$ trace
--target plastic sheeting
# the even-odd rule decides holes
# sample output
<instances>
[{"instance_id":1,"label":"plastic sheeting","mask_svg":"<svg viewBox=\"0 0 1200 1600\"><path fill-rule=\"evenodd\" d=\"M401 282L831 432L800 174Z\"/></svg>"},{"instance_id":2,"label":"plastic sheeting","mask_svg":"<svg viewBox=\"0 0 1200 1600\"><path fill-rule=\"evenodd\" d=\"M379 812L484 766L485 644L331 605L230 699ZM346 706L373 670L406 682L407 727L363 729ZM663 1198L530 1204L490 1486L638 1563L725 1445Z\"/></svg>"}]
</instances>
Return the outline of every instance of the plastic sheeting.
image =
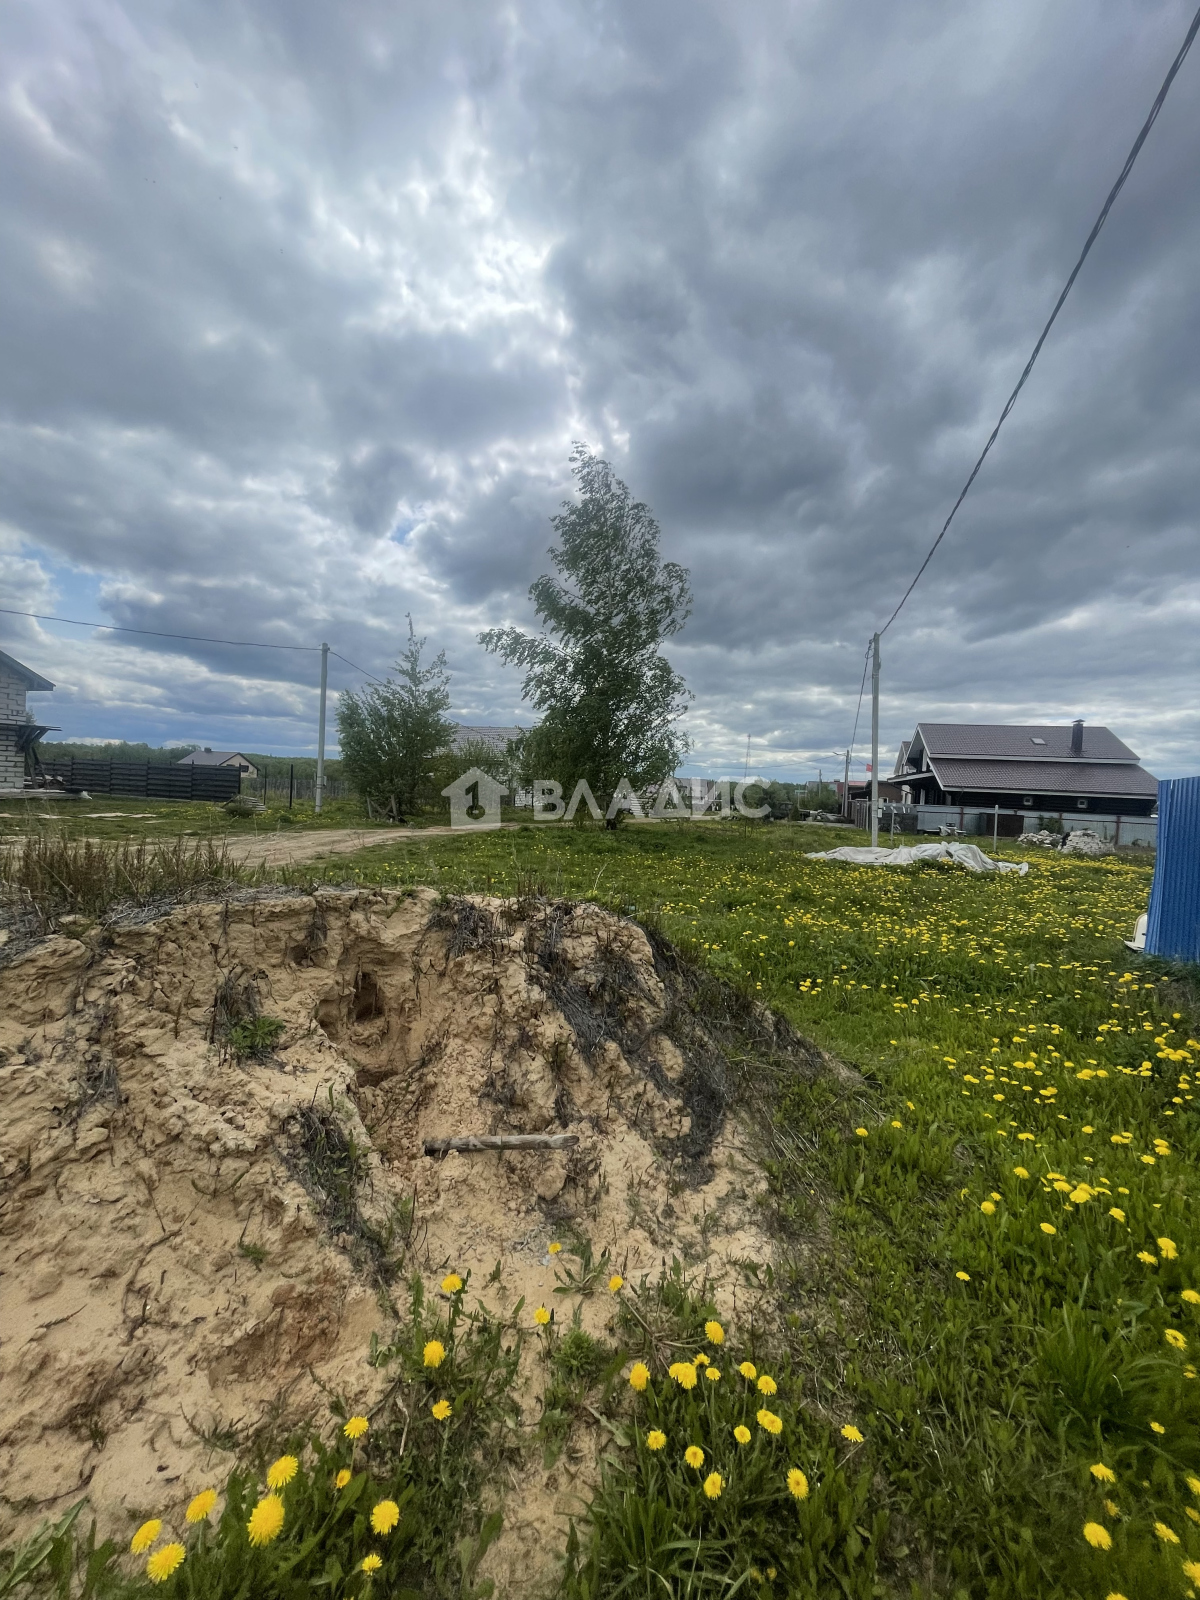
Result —
<instances>
[{"instance_id":1,"label":"plastic sheeting","mask_svg":"<svg viewBox=\"0 0 1200 1600\"><path fill-rule=\"evenodd\" d=\"M947 862L960 865L974 873L997 872L1027 874L1028 862L1014 863L988 858L976 845L946 841L909 847L881 848L843 846L827 852L807 853L810 859L841 861L859 865L909 866L918 864Z\"/></svg>"}]
</instances>

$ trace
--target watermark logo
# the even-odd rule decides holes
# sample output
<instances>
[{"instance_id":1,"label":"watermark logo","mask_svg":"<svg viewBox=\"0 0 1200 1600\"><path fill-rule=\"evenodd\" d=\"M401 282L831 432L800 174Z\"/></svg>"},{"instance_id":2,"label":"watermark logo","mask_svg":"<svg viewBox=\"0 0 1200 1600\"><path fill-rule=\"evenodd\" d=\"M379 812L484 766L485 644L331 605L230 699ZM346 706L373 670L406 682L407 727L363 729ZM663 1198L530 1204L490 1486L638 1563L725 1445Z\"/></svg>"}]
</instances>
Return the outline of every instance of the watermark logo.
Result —
<instances>
[{"instance_id":1,"label":"watermark logo","mask_svg":"<svg viewBox=\"0 0 1200 1600\"><path fill-rule=\"evenodd\" d=\"M669 779L659 786L647 813L642 798L624 776L603 812L586 780L579 779L566 799L562 784L553 780L535 780L532 785L532 809L534 822L572 821L582 805L594 820L614 820L622 811L642 820L703 820L729 817L735 812L747 818L762 819L771 813L767 803L754 807L747 803L746 794L751 787L762 787L762 779L747 779L732 785L729 781L695 778L683 780ZM440 792L450 802L451 828L495 828L500 825L502 796L508 792L501 783L476 766L471 768ZM680 782L690 791L690 803L685 798Z\"/></svg>"}]
</instances>

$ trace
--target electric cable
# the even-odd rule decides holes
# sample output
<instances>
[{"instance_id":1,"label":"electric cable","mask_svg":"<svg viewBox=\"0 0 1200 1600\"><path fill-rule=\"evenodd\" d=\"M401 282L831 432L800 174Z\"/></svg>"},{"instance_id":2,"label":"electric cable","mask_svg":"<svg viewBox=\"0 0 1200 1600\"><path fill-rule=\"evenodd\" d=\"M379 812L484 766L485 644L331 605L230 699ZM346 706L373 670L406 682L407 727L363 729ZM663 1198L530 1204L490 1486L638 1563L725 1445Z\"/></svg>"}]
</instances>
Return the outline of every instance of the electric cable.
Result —
<instances>
[{"instance_id":1,"label":"electric cable","mask_svg":"<svg viewBox=\"0 0 1200 1600\"><path fill-rule=\"evenodd\" d=\"M60 617L0 607L0 614L24 617L95 629L192 642L201 642L242 647L320 653L321 646L306 646L255 641L232 640L203 636L194 636L158 630L149 630ZM351 661L339 652L331 648L328 653L378 685L383 681Z\"/></svg>"},{"instance_id":2,"label":"electric cable","mask_svg":"<svg viewBox=\"0 0 1200 1600\"><path fill-rule=\"evenodd\" d=\"M894 611L879 631L881 635L887 631L912 593L946 534L1029 376L1051 329L1086 259L1130 173L1143 145L1161 110L1172 84L1200 29L1200 9L1198 9L1140 131L1085 243L1078 259L1059 296L1015 387L1007 400L998 420L942 528Z\"/></svg>"},{"instance_id":3,"label":"electric cable","mask_svg":"<svg viewBox=\"0 0 1200 1600\"><path fill-rule=\"evenodd\" d=\"M0 607L0 614L13 615L107 631L114 631L154 637L245 647L320 653L320 647L248 641L239 641L120 626L40 614Z\"/></svg>"}]
</instances>

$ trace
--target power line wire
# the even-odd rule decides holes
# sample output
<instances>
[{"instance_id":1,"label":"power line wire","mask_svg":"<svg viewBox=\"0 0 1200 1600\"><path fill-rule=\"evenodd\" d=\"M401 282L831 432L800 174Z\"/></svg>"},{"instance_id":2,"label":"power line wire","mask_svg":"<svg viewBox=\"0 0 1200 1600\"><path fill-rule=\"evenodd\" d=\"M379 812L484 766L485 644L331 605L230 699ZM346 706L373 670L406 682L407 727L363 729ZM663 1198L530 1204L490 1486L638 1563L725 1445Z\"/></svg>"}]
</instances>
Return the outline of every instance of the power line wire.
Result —
<instances>
[{"instance_id":1,"label":"power line wire","mask_svg":"<svg viewBox=\"0 0 1200 1600\"><path fill-rule=\"evenodd\" d=\"M254 641L239 641L202 636L193 636L157 630L149 630L53 616L0 607L0 614L24 617L95 629L192 642L202 642L240 647L295 651L307 653L320 653L321 646L305 646ZM380 679L331 648L329 653L375 683L383 683Z\"/></svg>"},{"instance_id":2,"label":"power line wire","mask_svg":"<svg viewBox=\"0 0 1200 1600\"><path fill-rule=\"evenodd\" d=\"M347 658L331 648L329 653L375 683L383 686L384 680L379 679L369 672L352 662Z\"/></svg>"},{"instance_id":3,"label":"power line wire","mask_svg":"<svg viewBox=\"0 0 1200 1600\"><path fill-rule=\"evenodd\" d=\"M320 653L320 647L246 641L239 641L120 626L27 612L0 607L0 614L12 615L107 631L114 631L154 637L245 647Z\"/></svg>"},{"instance_id":4,"label":"power line wire","mask_svg":"<svg viewBox=\"0 0 1200 1600\"><path fill-rule=\"evenodd\" d=\"M1173 82L1200 28L1200 9L1198 9L1185 38L1166 76L1147 117L1104 204L1079 257L1057 300L1028 361L997 422L941 530L895 609L879 633L887 631L912 593L949 528L1030 374L1048 335L1086 259L1131 171L1144 143L1160 112Z\"/></svg>"}]
</instances>

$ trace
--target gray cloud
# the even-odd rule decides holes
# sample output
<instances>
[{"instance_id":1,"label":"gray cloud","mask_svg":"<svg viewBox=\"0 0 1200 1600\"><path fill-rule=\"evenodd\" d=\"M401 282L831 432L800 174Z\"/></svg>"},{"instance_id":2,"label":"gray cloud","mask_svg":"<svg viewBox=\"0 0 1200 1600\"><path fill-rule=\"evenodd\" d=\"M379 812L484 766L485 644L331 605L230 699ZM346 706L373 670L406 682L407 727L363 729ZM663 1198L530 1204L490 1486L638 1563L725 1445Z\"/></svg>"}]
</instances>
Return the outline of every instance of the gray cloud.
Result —
<instances>
[{"instance_id":1,"label":"gray cloud","mask_svg":"<svg viewBox=\"0 0 1200 1600\"><path fill-rule=\"evenodd\" d=\"M387 670L409 611L455 669L458 710L471 721L520 719L519 684L476 646L480 627L529 616L526 588L542 567L574 437L601 447L661 521L667 552L692 568L697 608L671 652L697 693L690 721L700 765L741 766L747 733L771 771L814 773L850 735L866 637L890 612L955 497L1149 105L1188 20L1179 0L1047 8L1025 0L743 8L704 2L405 6L366 0L347 14L270 0L182 3L164 14L118 0L29 0L9 8L0 104L0 250L0 577L11 604L99 616L131 626L337 648L372 673ZM1200 330L1196 59L1188 62L1027 389L942 550L885 644L885 738L893 746L919 716L1108 719L1164 774L1198 766ZM0 642L57 681L54 718L72 735L216 739L282 750L312 748L313 657L81 634L5 618Z\"/></svg>"}]
</instances>

